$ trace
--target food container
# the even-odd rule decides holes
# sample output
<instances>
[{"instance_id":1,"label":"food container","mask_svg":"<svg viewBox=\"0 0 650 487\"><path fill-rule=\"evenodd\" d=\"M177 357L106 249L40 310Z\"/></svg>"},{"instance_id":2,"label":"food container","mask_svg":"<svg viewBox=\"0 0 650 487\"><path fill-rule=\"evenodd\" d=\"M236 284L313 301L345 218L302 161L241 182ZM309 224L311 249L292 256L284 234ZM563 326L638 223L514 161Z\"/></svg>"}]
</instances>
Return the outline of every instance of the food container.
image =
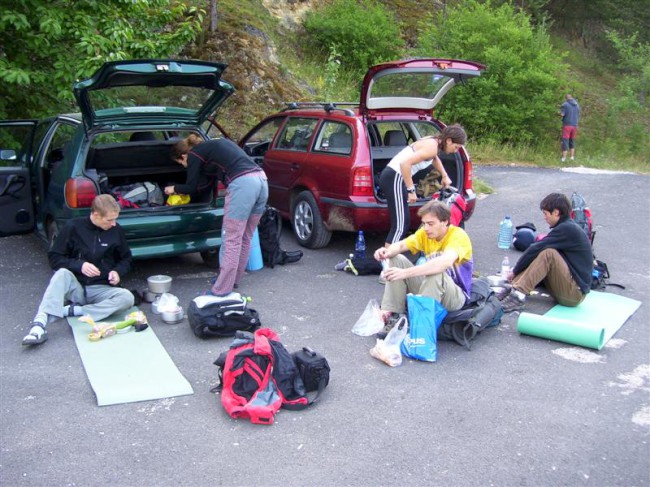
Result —
<instances>
[{"instance_id":1,"label":"food container","mask_svg":"<svg viewBox=\"0 0 650 487\"><path fill-rule=\"evenodd\" d=\"M165 275L156 275L150 276L147 280L148 284L148 288L152 293L161 294L170 291L172 282L172 277Z\"/></svg>"},{"instance_id":2,"label":"food container","mask_svg":"<svg viewBox=\"0 0 650 487\"><path fill-rule=\"evenodd\" d=\"M183 320L184 316L182 307L178 307L176 310L170 311L162 311L160 314L162 319L165 323L172 324L177 323Z\"/></svg>"}]
</instances>

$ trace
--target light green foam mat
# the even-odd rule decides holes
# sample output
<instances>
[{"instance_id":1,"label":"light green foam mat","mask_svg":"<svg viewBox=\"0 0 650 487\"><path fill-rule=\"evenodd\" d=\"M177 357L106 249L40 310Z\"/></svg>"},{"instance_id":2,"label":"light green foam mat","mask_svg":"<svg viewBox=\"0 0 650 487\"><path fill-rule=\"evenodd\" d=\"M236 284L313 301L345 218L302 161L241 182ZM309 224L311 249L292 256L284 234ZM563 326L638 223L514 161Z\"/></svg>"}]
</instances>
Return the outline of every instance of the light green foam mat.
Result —
<instances>
[{"instance_id":1,"label":"light green foam mat","mask_svg":"<svg viewBox=\"0 0 650 487\"><path fill-rule=\"evenodd\" d=\"M89 340L88 335L92 330L91 325L80 321L77 317L67 318L72 331L85 370L92 388L96 394L98 406L151 400L193 394L193 388L177 368L150 326L146 330L139 332L131 331L107 337L95 342ZM137 309L137 308L103 319L102 323L121 321L126 314Z\"/></svg>"},{"instance_id":2,"label":"light green foam mat","mask_svg":"<svg viewBox=\"0 0 650 487\"><path fill-rule=\"evenodd\" d=\"M641 302L622 296L604 292L591 291L580 305L576 307L568 307L560 305L556 305L544 315L539 315L523 312L519 317L517 327L519 333L540 337L600 350L640 306Z\"/></svg>"}]
</instances>

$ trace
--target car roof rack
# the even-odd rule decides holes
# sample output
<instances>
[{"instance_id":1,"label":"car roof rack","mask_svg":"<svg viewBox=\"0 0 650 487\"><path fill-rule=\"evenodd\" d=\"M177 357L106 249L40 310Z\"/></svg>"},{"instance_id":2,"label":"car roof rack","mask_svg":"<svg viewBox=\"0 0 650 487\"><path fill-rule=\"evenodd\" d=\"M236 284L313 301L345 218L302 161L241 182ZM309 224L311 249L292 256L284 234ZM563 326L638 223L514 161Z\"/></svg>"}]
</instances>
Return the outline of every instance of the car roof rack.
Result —
<instances>
[{"instance_id":1,"label":"car roof rack","mask_svg":"<svg viewBox=\"0 0 650 487\"><path fill-rule=\"evenodd\" d=\"M302 108L321 108L328 112L335 110L342 110L347 116L352 116L355 114L351 109L342 107L359 107L359 102L285 102L286 106L282 111L291 110Z\"/></svg>"}]
</instances>

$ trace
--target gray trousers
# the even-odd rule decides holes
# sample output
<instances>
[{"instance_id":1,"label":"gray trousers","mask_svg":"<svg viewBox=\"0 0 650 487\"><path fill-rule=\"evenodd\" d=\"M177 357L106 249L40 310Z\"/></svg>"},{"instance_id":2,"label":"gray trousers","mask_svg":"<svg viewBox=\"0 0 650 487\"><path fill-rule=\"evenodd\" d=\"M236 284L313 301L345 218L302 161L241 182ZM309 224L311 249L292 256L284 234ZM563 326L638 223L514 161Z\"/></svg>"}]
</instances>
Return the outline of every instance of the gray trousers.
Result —
<instances>
[{"instance_id":1,"label":"gray trousers","mask_svg":"<svg viewBox=\"0 0 650 487\"><path fill-rule=\"evenodd\" d=\"M134 305L134 296L128 289L106 285L90 285L85 287L81 285L74 274L67 269L59 269L53 275L45 292L38 309L38 313L43 312L48 315L48 321L53 321L63 317L63 306L68 302L81 306L82 314L89 315L97 322L116 312L127 310Z\"/></svg>"},{"instance_id":2,"label":"gray trousers","mask_svg":"<svg viewBox=\"0 0 650 487\"><path fill-rule=\"evenodd\" d=\"M406 279L386 282L381 306L381 310L399 313L404 313L406 309L406 293L418 294L431 297L437 300L449 311L455 311L460 309L464 306L466 298L463 291L446 272L425 276L418 276ZM414 266L404 255L397 255L389 260L391 267L408 268Z\"/></svg>"}]
</instances>

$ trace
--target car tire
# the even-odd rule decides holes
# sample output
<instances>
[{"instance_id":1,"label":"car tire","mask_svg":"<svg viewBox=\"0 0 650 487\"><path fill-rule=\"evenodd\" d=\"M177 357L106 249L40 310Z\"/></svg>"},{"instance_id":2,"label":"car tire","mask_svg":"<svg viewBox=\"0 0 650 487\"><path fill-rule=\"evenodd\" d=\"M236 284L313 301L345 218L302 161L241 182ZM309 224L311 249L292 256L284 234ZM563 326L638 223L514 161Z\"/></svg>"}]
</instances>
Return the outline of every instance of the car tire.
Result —
<instances>
[{"instance_id":1,"label":"car tire","mask_svg":"<svg viewBox=\"0 0 650 487\"><path fill-rule=\"evenodd\" d=\"M200 252L201 257L205 265L212 268L219 269L219 248L215 248Z\"/></svg>"},{"instance_id":2,"label":"car tire","mask_svg":"<svg viewBox=\"0 0 650 487\"><path fill-rule=\"evenodd\" d=\"M53 244L59 233L58 225L54 219L48 221L46 225L46 229L47 245L48 250L52 249Z\"/></svg>"},{"instance_id":3,"label":"car tire","mask_svg":"<svg viewBox=\"0 0 650 487\"><path fill-rule=\"evenodd\" d=\"M304 191L299 193L293 204L292 213L292 227L297 240L300 245L307 248L315 249L325 247L330 241L332 234L324 225L322 218L315 199L309 191Z\"/></svg>"}]
</instances>

